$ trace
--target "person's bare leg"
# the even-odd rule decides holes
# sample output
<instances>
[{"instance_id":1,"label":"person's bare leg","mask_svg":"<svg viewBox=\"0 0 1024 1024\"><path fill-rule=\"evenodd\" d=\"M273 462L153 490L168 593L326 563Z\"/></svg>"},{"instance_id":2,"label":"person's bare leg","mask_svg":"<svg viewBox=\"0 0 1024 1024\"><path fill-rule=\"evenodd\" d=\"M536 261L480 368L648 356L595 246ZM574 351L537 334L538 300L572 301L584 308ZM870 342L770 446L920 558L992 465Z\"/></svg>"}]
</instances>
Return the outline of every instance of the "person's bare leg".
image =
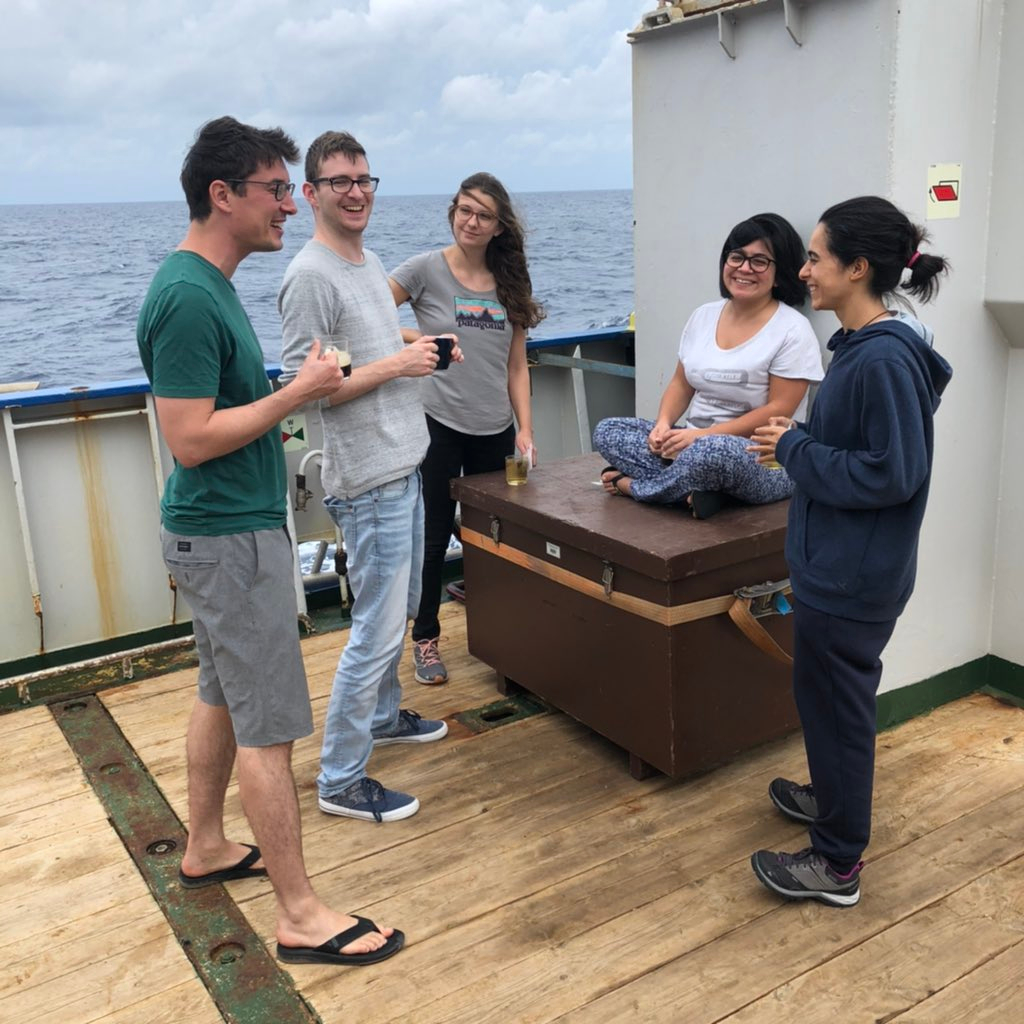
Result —
<instances>
[{"instance_id":1,"label":"person's bare leg","mask_svg":"<svg viewBox=\"0 0 1024 1024\"><path fill-rule=\"evenodd\" d=\"M208 705L196 699L189 724L186 745L188 774L189 834L181 868L185 874L196 876L232 867L249 852L246 847L225 837L223 826L224 799L236 753L234 733L227 707ZM263 866L261 861L253 866Z\"/></svg>"},{"instance_id":2,"label":"person's bare leg","mask_svg":"<svg viewBox=\"0 0 1024 1024\"><path fill-rule=\"evenodd\" d=\"M299 806L291 766L292 743L262 747L240 747L237 752L240 790L243 806L263 856L277 901L277 940L287 946L315 947L357 923L353 917L334 911L321 902L312 888L303 860ZM380 948L394 930L390 928L381 928L381 932L369 933L342 948L342 953L365 953Z\"/></svg>"}]
</instances>

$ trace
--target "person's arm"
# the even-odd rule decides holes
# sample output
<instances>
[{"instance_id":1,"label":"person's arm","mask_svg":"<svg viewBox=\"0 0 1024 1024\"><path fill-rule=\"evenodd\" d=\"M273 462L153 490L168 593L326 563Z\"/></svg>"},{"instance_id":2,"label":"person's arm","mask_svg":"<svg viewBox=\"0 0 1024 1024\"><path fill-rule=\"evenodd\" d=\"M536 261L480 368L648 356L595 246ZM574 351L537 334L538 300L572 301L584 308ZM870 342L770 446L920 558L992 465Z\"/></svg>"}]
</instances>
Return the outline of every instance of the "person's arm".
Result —
<instances>
[{"instance_id":1,"label":"person's arm","mask_svg":"<svg viewBox=\"0 0 1024 1024\"><path fill-rule=\"evenodd\" d=\"M321 397L344 390L344 380L335 361L321 358L319 342L315 342L290 384L252 403L234 408L215 409L215 397L179 398L155 396L155 406L162 434L175 459L188 469L239 449L260 437L298 408Z\"/></svg>"},{"instance_id":2,"label":"person's arm","mask_svg":"<svg viewBox=\"0 0 1024 1024\"><path fill-rule=\"evenodd\" d=\"M517 325L513 329L513 336L508 357L508 393L518 428L515 441L517 449L524 453L532 447L533 451L532 462L536 464L537 451L534 445L530 396L530 384L527 355L525 329Z\"/></svg>"},{"instance_id":3,"label":"person's arm","mask_svg":"<svg viewBox=\"0 0 1024 1024\"><path fill-rule=\"evenodd\" d=\"M773 418L788 418L796 409L802 400L809 386L809 381L769 376L768 402L738 417L702 428L683 428L668 432L663 439L661 453L666 458L673 457L700 437L712 434L724 434L750 438L759 428L768 425Z\"/></svg>"},{"instance_id":4,"label":"person's arm","mask_svg":"<svg viewBox=\"0 0 1024 1024\"><path fill-rule=\"evenodd\" d=\"M690 384L685 373L685 367L681 361L677 361L676 368L662 396L654 426L648 437L648 446L653 453L667 455L662 449L673 430L673 426L680 418L689 406L696 391Z\"/></svg>"},{"instance_id":5,"label":"person's arm","mask_svg":"<svg viewBox=\"0 0 1024 1024\"><path fill-rule=\"evenodd\" d=\"M351 375L344 387L329 396L326 404L333 407L354 399L397 377L414 377L427 376L433 373L438 363L437 346L432 336L417 336L416 340L406 344L400 352L359 367L353 367Z\"/></svg>"},{"instance_id":6,"label":"person's arm","mask_svg":"<svg viewBox=\"0 0 1024 1024\"><path fill-rule=\"evenodd\" d=\"M850 416L858 418L864 445L863 449L849 450L823 444L801 429L781 430L775 440L775 455L797 485L811 499L831 506L854 509L876 509L904 503L912 498L929 474L929 464L922 397L911 372L905 365L878 359L864 368L860 390L864 397L859 406L850 408Z\"/></svg>"},{"instance_id":7,"label":"person's arm","mask_svg":"<svg viewBox=\"0 0 1024 1024\"><path fill-rule=\"evenodd\" d=\"M282 320L282 381L289 381L306 355L313 340L334 333L341 311L342 299L333 283L316 270L304 268L301 272L287 277L279 295L278 305ZM333 407L356 398L395 378L405 376L424 376L432 373L437 362L437 348L432 338L420 338L414 343L405 345L399 352L353 369L343 387L326 397L325 404Z\"/></svg>"},{"instance_id":8,"label":"person's arm","mask_svg":"<svg viewBox=\"0 0 1024 1024\"><path fill-rule=\"evenodd\" d=\"M393 277L388 277L388 283L397 308L407 301L411 298L410 293L401 286ZM403 342L407 344L416 341L421 335L417 329L409 327L401 327L401 333Z\"/></svg>"}]
</instances>

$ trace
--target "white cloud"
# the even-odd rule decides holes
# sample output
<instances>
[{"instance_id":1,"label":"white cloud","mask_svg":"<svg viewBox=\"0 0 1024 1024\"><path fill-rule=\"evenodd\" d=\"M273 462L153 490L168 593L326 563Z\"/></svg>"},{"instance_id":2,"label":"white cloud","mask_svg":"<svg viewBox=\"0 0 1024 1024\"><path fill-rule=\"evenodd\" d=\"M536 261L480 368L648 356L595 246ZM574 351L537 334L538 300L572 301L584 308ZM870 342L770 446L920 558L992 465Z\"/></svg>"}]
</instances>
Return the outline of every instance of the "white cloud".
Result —
<instances>
[{"instance_id":1,"label":"white cloud","mask_svg":"<svg viewBox=\"0 0 1024 1024\"><path fill-rule=\"evenodd\" d=\"M629 49L624 36L652 0L550 0L524 3L511 0L192 0L110 0L86 5L77 0L6 0L0 51L0 144L19 189L5 201L108 200L177 197L180 160L199 124L225 112L257 124L282 124L303 146L326 128L349 128L367 145L375 171L385 174L392 191L445 192L468 168L487 166L508 177L512 188L629 186L630 162L619 141L630 130ZM576 154L606 145L610 162L594 183ZM557 166L544 155L555 152L567 155Z\"/></svg>"}]
</instances>

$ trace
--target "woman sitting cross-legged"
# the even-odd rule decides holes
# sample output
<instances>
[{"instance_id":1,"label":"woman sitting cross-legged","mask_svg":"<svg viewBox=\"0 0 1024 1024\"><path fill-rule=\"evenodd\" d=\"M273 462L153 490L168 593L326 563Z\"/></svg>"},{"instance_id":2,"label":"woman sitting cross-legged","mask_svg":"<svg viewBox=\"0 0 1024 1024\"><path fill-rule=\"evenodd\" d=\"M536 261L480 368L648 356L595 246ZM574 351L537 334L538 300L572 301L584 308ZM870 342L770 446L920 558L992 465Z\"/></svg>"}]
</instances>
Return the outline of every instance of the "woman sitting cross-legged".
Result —
<instances>
[{"instance_id":1,"label":"woman sitting cross-legged","mask_svg":"<svg viewBox=\"0 0 1024 1024\"><path fill-rule=\"evenodd\" d=\"M793 486L784 470L760 465L746 449L753 431L775 415L801 419L806 409L809 384L823 379L820 347L809 321L793 307L802 305L808 292L798 275L805 256L802 243L790 223L777 214L762 213L743 221L731 230L720 253L720 299L697 308L682 331L677 368L662 397L656 420L613 417L597 423L593 444L609 463L601 478L608 493L628 495L641 502L669 504L689 502L695 517L704 518L718 509L727 495L753 505L777 501L790 496Z\"/></svg>"}]
</instances>

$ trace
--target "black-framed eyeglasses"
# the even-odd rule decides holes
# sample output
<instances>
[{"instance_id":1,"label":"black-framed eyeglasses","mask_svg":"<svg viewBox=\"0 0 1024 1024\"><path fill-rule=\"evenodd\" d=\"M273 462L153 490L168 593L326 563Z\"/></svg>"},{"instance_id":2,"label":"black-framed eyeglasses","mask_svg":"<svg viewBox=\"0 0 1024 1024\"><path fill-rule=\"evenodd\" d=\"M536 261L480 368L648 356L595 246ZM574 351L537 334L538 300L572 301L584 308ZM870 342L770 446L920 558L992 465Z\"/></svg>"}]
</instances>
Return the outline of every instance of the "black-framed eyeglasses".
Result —
<instances>
[{"instance_id":1,"label":"black-framed eyeglasses","mask_svg":"<svg viewBox=\"0 0 1024 1024\"><path fill-rule=\"evenodd\" d=\"M276 201L282 201L286 196L294 194L295 186L295 182L289 182L276 180L272 181L265 181L250 179L222 179L227 183L236 185L253 184L265 186L269 192L273 194Z\"/></svg>"},{"instance_id":2,"label":"black-framed eyeglasses","mask_svg":"<svg viewBox=\"0 0 1024 1024\"><path fill-rule=\"evenodd\" d=\"M725 263L734 268L741 268L745 263L749 264L751 270L756 273L764 273L776 261L763 254L755 254L749 255L740 250L733 250L727 254Z\"/></svg>"},{"instance_id":3,"label":"black-framed eyeglasses","mask_svg":"<svg viewBox=\"0 0 1024 1024\"><path fill-rule=\"evenodd\" d=\"M379 177L364 176L354 179L345 175L330 177L321 177L312 179L309 183L315 186L325 182L329 183L332 190L338 194L347 194L355 183L363 193L370 194L376 191L380 181Z\"/></svg>"}]
</instances>

